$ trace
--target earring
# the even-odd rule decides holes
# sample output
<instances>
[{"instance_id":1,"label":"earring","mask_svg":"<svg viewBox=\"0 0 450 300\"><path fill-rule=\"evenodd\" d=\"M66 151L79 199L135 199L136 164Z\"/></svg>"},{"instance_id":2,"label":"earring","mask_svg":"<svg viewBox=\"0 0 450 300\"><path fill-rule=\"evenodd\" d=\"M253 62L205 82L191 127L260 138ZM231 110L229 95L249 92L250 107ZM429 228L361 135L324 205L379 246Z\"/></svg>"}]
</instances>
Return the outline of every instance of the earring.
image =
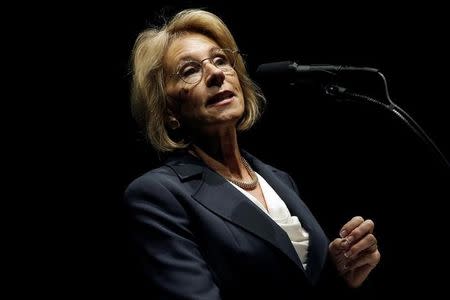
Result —
<instances>
[{"instance_id":1,"label":"earring","mask_svg":"<svg viewBox=\"0 0 450 300\"><path fill-rule=\"evenodd\" d=\"M171 129L174 130L178 129L181 125L179 121L174 117L169 117L169 121L168 124Z\"/></svg>"}]
</instances>

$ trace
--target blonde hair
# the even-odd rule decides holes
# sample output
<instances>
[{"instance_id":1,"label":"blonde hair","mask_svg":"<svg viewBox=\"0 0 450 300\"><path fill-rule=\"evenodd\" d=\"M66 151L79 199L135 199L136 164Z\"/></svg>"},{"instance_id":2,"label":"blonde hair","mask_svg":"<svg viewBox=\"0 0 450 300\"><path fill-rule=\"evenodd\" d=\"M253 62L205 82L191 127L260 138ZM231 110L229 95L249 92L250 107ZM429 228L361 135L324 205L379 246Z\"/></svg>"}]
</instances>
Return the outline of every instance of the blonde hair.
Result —
<instances>
[{"instance_id":1,"label":"blonde hair","mask_svg":"<svg viewBox=\"0 0 450 300\"><path fill-rule=\"evenodd\" d=\"M236 43L230 31L221 19L212 13L197 9L190 9L179 12L165 25L161 29L153 28L145 30L138 36L133 48L131 60L132 66L132 92L131 103L132 113L139 125L145 128L146 134L156 151L165 152L187 147L188 143L182 140L177 141L172 138L167 125L169 114L169 100L165 90L165 80L163 68L163 58L172 40L186 32L193 32L202 34L214 40L221 48L225 48L238 50ZM237 128L240 131L248 130L260 117L265 99L260 89L249 77L242 57L238 55L235 67L242 88L245 101L245 110Z\"/></svg>"}]
</instances>

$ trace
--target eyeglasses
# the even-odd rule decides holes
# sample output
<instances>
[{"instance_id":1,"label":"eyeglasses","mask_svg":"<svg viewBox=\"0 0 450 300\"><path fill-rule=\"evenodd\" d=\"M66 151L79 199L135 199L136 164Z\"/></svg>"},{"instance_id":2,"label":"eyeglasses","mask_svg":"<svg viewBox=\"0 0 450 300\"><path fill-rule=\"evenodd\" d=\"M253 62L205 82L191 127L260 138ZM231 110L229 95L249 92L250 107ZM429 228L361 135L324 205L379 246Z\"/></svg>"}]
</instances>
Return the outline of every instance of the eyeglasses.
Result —
<instances>
[{"instance_id":1,"label":"eyeglasses","mask_svg":"<svg viewBox=\"0 0 450 300\"><path fill-rule=\"evenodd\" d=\"M199 83L203 76L203 62L208 61L212 64L217 68L221 70L227 74L231 74L235 71L234 68L239 52L240 51L228 49L217 49L212 56L204 59L200 61L193 60L187 61L183 63L177 68L177 72L173 74L177 76L186 83L190 84L194 84Z\"/></svg>"}]
</instances>

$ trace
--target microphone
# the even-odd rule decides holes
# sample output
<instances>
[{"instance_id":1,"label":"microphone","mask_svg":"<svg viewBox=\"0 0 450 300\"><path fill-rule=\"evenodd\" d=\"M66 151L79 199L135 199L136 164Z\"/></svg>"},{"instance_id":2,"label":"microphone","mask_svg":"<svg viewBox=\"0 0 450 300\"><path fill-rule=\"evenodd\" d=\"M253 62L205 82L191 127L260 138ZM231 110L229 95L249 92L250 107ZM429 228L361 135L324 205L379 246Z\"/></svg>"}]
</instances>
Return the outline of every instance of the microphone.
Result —
<instances>
[{"instance_id":1,"label":"microphone","mask_svg":"<svg viewBox=\"0 0 450 300\"><path fill-rule=\"evenodd\" d=\"M289 61L282 61L276 62L267 63L259 65L256 71L256 75L264 77L265 76L295 76L307 73L311 73L324 72L330 74L335 75L340 72L356 71L369 72L374 72L376 73L380 71L374 68L368 67L345 66L343 65L327 65L323 64L309 65L300 65L295 62Z\"/></svg>"}]
</instances>

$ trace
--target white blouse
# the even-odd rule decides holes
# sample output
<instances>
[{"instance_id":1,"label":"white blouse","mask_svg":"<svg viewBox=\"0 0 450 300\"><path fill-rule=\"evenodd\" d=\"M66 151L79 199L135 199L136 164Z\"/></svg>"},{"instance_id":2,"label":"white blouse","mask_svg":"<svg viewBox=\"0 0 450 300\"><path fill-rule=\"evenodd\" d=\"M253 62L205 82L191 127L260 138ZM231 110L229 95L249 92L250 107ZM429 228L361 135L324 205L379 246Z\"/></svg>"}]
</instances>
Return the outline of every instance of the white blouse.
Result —
<instances>
[{"instance_id":1,"label":"white blouse","mask_svg":"<svg viewBox=\"0 0 450 300\"><path fill-rule=\"evenodd\" d=\"M252 195L240 187L229 181L232 185L240 191L255 204L275 221L288 235L302 263L305 270L307 265L307 257L309 241L309 234L302 226L297 216L292 216L284 202L268 183L259 174L255 172L258 177L259 181L265 200L268 209L266 209L260 201L259 201Z\"/></svg>"}]
</instances>

